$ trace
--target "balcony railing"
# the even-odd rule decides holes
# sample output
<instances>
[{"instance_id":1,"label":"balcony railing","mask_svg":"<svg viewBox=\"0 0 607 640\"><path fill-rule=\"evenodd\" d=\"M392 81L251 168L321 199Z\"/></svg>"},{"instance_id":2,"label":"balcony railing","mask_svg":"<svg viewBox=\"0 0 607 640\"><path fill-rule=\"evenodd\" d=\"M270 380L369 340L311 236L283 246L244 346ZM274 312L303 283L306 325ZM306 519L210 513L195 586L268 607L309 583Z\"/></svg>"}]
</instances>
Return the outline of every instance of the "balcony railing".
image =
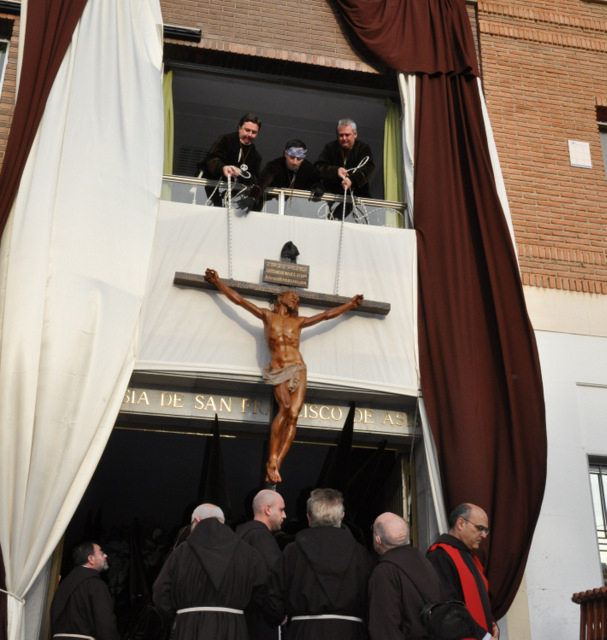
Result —
<instances>
[{"instance_id":1,"label":"balcony railing","mask_svg":"<svg viewBox=\"0 0 607 640\"><path fill-rule=\"evenodd\" d=\"M607 587L600 587L583 592L575 593L572 597L572 601L580 605L580 640L607 640Z\"/></svg>"},{"instance_id":2,"label":"balcony railing","mask_svg":"<svg viewBox=\"0 0 607 640\"><path fill-rule=\"evenodd\" d=\"M266 190L261 208L261 212L277 215L290 215L318 219L340 219L345 197L327 193L318 199L313 199L309 191L273 188ZM176 202L213 206L228 206L227 181L220 181L164 175L161 199ZM352 198L349 194L346 200L346 222L398 228L413 228L407 213L407 207L404 203L368 198ZM232 182L232 206L236 209L243 206L246 193L242 184L238 182Z\"/></svg>"}]
</instances>

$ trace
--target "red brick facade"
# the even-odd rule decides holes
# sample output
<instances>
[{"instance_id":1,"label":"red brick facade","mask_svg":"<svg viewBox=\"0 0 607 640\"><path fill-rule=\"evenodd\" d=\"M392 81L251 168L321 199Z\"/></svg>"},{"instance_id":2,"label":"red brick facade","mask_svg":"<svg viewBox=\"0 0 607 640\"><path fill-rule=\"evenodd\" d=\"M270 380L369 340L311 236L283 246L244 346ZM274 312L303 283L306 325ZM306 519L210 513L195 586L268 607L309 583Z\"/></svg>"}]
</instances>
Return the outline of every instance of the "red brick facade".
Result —
<instances>
[{"instance_id":1,"label":"red brick facade","mask_svg":"<svg viewBox=\"0 0 607 640\"><path fill-rule=\"evenodd\" d=\"M596 106L607 106L607 0L511 0L490 2L468 2L471 18L477 13L478 24L474 34L480 53L486 99L510 201L524 285L607 294L607 184L597 123ZM181 47L196 47L199 51L231 53L312 65L328 68L375 74L381 69L366 55L358 55L353 39L340 18L334 0L286 0L280 4L251 0L161 0L164 23L201 29L202 38L198 44L179 43ZM15 21L9 61L0 102L0 164L13 111L19 17L6 16ZM570 166L568 140L587 142L590 146L592 169Z\"/></svg>"},{"instance_id":2,"label":"red brick facade","mask_svg":"<svg viewBox=\"0 0 607 640\"><path fill-rule=\"evenodd\" d=\"M506 2L478 2L478 14L484 88L511 207L524 283L535 286L607 294L607 184L595 108L607 101L607 3L593 3L580 0L548 0L529 3L517 0ZM590 144L592 169L571 167L567 140L583 141Z\"/></svg>"},{"instance_id":3,"label":"red brick facade","mask_svg":"<svg viewBox=\"0 0 607 640\"><path fill-rule=\"evenodd\" d=\"M327 67L373 72L372 60L363 60L353 49L349 32L339 19L335 0L285 0L279 3L266 2L262 0L223 0L217 3L206 0L160 0L165 24L200 28L202 32L201 48L312 64Z\"/></svg>"},{"instance_id":4,"label":"red brick facade","mask_svg":"<svg viewBox=\"0 0 607 640\"><path fill-rule=\"evenodd\" d=\"M9 54L0 99L0 168L2 165L7 141L14 110L17 70L18 42L20 18L17 16L0 13L0 19L6 25L12 23L12 37L9 43L8 54Z\"/></svg>"}]
</instances>

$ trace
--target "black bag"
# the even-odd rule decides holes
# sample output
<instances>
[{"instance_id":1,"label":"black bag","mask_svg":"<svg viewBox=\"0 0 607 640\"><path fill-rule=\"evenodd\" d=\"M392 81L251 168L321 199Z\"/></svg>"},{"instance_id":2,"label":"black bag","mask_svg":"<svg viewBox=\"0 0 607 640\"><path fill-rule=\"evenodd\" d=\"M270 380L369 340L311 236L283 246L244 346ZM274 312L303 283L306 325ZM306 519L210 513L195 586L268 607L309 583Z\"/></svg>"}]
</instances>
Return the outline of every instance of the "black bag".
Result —
<instances>
[{"instance_id":1,"label":"black bag","mask_svg":"<svg viewBox=\"0 0 607 640\"><path fill-rule=\"evenodd\" d=\"M430 637L436 640L458 640L475 636L475 626L474 621L470 613L463 603L459 601L450 601L431 604L425 604L420 613L420 617L426 631Z\"/></svg>"},{"instance_id":2,"label":"black bag","mask_svg":"<svg viewBox=\"0 0 607 640\"><path fill-rule=\"evenodd\" d=\"M419 614L423 626L428 636L434 640L460 640L476 636L476 623L463 602L459 601L452 601L432 603L428 603L427 599L418 586L406 570L398 564L391 563L402 571L417 591L424 604Z\"/></svg>"}]
</instances>

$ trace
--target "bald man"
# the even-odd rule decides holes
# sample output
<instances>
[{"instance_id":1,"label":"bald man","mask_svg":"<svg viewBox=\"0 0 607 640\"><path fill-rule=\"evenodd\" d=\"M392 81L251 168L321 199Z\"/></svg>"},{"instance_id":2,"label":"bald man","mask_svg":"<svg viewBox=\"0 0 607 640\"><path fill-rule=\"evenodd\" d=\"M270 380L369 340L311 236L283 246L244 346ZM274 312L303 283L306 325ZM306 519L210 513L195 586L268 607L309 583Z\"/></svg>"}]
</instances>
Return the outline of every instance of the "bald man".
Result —
<instances>
[{"instance_id":1,"label":"bald man","mask_svg":"<svg viewBox=\"0 0 607 640\"><path fill-rule=\"evenodd\" d=\"M369 583L369 632L371 640L420 640L428 638L419 615L424 604L440 602L443 598L439 579L431 564L418 549L409 545L409 527L403 518L393 513L387 512L378 516L373 525L373 540L374 548L380 556L379 562L373 571Z\"/></svg>"},{"instance_id":2,"label":"bald man","mask_svg":"<svg viewBox=\"0 0 607 640\"><path fill-rule=\"evenodd\" d=\"M258 552L239 538L224 522L224 515L220 508L211 504L201 504L192 513L192 531L187 540L178 546L169 556L153 586L153 599L159 613L166 618L176 615L172 639L179 640L247 640L248 634L244 611L252 597L264 588L266 571L264 563Z\"/></svg>"},{"instance_id":3,"label":"bald man","mask_svg":"<svg viewBox=\"0 0 607 640\"><path fill-rule=\"evenodd\" d=\"M465 603L476 623L476 632L473 637L479 640L498 640L499 630L492 616L487 582L481 563L472 552L477 551L489 534L488 516L481 507L468 503L464 503L457 506L449 516L449 533L441 535L428 552L427 557L434 567L440 579L446 600L457 600Z\"/></svg>"},{"instance_id":4,"label":"bald man","mask_svg":"<svg viewBox=\"0 0 607 640\"><path fill-rule=\"evenodd\" d=\"M236 532L240 537L258 551L264 559L268 573L272 570L280 558L281 552L278 544L273 534L279 531L286 516L284 499L279 493L269 490L262 490L256 494L253 500L253 509L254 519L237 527ZM278 627L271 627L266 623L260 608L254 602L245 612L250 640L276 640L279 636Z\"/></svg>"}]
</instances>

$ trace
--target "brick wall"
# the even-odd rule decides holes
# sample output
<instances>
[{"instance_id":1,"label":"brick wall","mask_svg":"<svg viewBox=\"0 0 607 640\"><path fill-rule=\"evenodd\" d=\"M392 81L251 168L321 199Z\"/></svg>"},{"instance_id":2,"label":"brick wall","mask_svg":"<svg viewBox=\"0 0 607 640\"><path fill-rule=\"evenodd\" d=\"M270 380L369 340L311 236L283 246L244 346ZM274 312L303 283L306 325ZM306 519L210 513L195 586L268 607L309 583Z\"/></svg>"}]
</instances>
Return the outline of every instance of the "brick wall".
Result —
<instances>
[{"instance_id":1,"label":"brick wall","mask_svg":"<svg viewBox=\"0 0 607 640\"><path fill-rule=\"evenodd\" d=\"M3 163L6 145L14 110L17 67L18 43L18 39L20 18L17 16L7 15L0 13L0 19L6 19L14 22L13 26L12 37L9 46L9 56L5 73L0 102L0 169Z\"/></svg>"},{"instance_id":2,"label":"brick wall","mask_svg":"<svg viewBox=\"0 0 607 640\"><path fill-rule=\"evenodd\" d=\"M531 9L528 2L514 0L507 2L478 2L479 33L482 59L484 88L510 202L524 283L535 286L607 294L607 186L595 108L607 100L607 4L585 2L581 0L535 0ZM593 165L591 169L571 167L567 140L589 142Z\"/></svg>"},{"instance_id":3,"label":"brick wall","mask_svg":"<svg viewBox=\"0 0 607 640\"><path fill-rule=\"evenodd\" d=\"M204 49L230 52L367 72L375 72L370 60L365 61L353 51L349 35L344 27L333 0L284 0L280 2L267 2L263 0L223 0L216 2L205 0L161 0L164 23L179 26L201 28L202 40L197 46Z\"/></svg>"},{"instance_id":4,"label":"brick wall","mask_svg":"<svg viewBox=\"0 0 607 640\"><path fill-rule=\"evenodd\" d=\"M480 50L484 87L512 211L524 284L536 286L607 294L607 186L596 119L596 106L607 106L607 0L534 0L532 4L524 0L468 1L471 18L478 12L477 46ZM209 51L227 52L374 74L378 67L357 53L333 0L285 0L281 3L269 3L258 0L161 0L164 23L202 29L202 42L190 46ZM7 16L15 21L0 108L0 165L13 112L19 17ZM570 167L568 139L589 142L593 169Z\"/></svg>"}]
</instances>

